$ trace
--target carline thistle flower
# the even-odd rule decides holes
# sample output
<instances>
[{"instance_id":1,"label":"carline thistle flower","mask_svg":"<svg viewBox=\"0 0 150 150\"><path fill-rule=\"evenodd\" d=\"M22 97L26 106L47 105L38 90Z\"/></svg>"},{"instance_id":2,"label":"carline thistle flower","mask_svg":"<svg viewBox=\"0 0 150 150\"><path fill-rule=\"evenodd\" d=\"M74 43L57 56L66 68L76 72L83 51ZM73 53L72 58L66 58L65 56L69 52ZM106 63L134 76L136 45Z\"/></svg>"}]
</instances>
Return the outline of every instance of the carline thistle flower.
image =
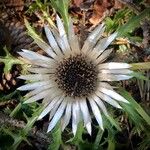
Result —
<instances>
[{"instance_id":1,"label":"carline thistle flower","mask_svg":"<svg viewBox=\"0 0 150 150\"><path fill-rule=\"evenodd\" d=\"M89 134L91 134L91 113L93 113L101 129L103 130L103 126L102 113L108 118L109 114L106 108L105 103L107 103L117 108L123 108L120 106L120 102L128 103L128 101L116 92L114 91L112 86L107 81L115 81L126 80L132 77L130 68L131 66L126 63L119 63L115 62L103 63L105 61L112 51L112 49L106 49L115 38L116 38L117 34L116 32L112 34L107 38L103 38L102 35L105 29L104 23L98 26L89 34L81 49L79 45L78 39L73 30L73 26L72 21L70 21L69 30L68 34L66 34L63 23L57 15L56 20L58 29L53 28L46 25L44 27L45 31L49 44L40 39L36 39L35 41L41 49L42 49L46 52L48 56L44 56L40 54L27 50L23 49L19 54L24 58L28 60L32 65L28 70L31 74L26 75L22 75L18 78L33 81L33 83L29 83L18 88L19 90L23 91L28 90L32 90L26 95L27 99L24 103L29 103L37 101L43 99L42 103L44 104L44 109L40 115L38 119L42 118L50 112L50 122L48 128L48 132L52 130L60 119L61 119L62 132L71 120L72 126L72 130L74 135L76 134L78 123L83 120L85 126Z\"/></svg>"}]
</instances>

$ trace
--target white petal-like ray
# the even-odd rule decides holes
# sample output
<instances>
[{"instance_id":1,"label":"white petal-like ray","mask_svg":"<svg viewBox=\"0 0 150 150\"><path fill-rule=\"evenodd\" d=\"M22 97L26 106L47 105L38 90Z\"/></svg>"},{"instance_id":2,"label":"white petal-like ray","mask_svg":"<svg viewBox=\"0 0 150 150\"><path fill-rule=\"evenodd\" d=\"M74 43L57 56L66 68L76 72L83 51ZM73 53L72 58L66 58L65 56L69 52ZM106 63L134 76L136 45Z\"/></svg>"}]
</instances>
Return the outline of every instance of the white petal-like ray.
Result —
<instances>
[{"instance_id":1,"label":"white petal-like ray","mask_svg":"<svg viewBox=\"0 0 150 150\"><path fill-rule=\"evenodd\" d=\"M39 81L41 82L30 83L22 86L17 89L21 91L32 90L38 88L38 87L47 85L52 82L50 81Z\"/></svg>"},{"instance_id":2,"label":"white petal-like ray","mask_svg":"<svg viewBox=\"0 0 150 150\"><path fill-rule=\"evenodd\" d=\"M69 122L71 118L71 113L72 105L72 101L69 101L72 99L70 99L67 104L65 112L64 117L62 121L62 132L64 130L69 123Z\"/></svg>"},{"instance_id":3,"label":"white petal-like ray","mask_svg":"<svg viewBox=\"0 0 150 150\"><path fill-rule=\"evenodd\" d=\"M96 119L101 129L104 130L103 125L103 123L101 113L97 105L94 100L90 99L89 98L89 102L91 106L91 108Z\"/></svg>"},{"instance_id":4,"label":"white petal-like ray","mask_svg":"<svg viewBox=\"0 0 150 150\"><path fill-rule=\"evenodd\" d=\"M66 49L66 46L65 46L63 41L59 35L59 34L53 27L51 30L57 42L57 43L61 49L64 55L66 53L68 49Z\"/></svg>"},{"instance_id":5,"label":"white petal-like ray","mask_svg":"<svg viewBox=\"0 0 150 150\"><path fill-rule=\"evenodd\" d=\"M49 42L49 43L53 49L56 53L57 55L62 56L62 52L59 47L53 35L49 26L45 25L44 27L47 38Z\"/></svg>"},{"instance_id":6,"label":"white petal-like ray","mask_svg":"<svg viewBox=\"0 0 150 150\"><path fill-rule=\"evenodd\" d=\"M98 91L96 92L97 96L98 96L103 100L110 104L111 105L117 108L122 109L122 107L117 103L119 102L117 102L113 99L107 95L101 92Z\"/></svg>"},{"instance_id":7,"label":"white petal-like ray","mask_svg":"<svg viewBox=\"0 0 150 150\"><path fill-rule=\"evenodd\" d=\"M46 62L42 60L31 60L30 59L29 64L32 64L32 67L34 65L35 66L44 67L45 68L52 69L52 64L50 62Z\"/></svg>"},{"instance_id":8,"label":"white petal-like ray","mask_svg":"<svg viewBox=\"0 0 150 150\"><path fill-rule=\"evenodd\" d=\"M39 74L32 74L28 75L22 75L18 77L19 79L28 80L36 81L43 80L43 81L46 80L50 79L50 75L46 74L47 75Z\"/></svg>"},{"instance_id":9,"label":"white petal-like ray","mask_svg":"<svg viewBox=\"0 0 150 150\"><path fill-rule=\"evenodd\" d=\"M99 70L100 73L109 74L120 74L125 75L133 73L134 72L128 69L102 69L104 70Z\"/></svg>"},{"instance_id":10,"label":"white petal-like ray","mask_svg":"<svg viewBox=\"0 0 150 150\"><path fill-rule=\"evenodd\" d=\"M61 102L61 97L59 96L57 97L56 97L53 99L48 100L50 101L49 105L44 109L38 118L39 121L41 119L48 114L52 109L54 106L58 101Z\"/></svg>"},{"instance_id":11,"label":"white petal-like ray","mask_svg":"<svg viewBox=\"0 0 150 150\"><path fill-rule=\"evenodd\" d=\"M106 116L108 116L108 113L106 108L104 104L100 98L101 97L99 97L96 95L95 95L92 97L93 99L97 104Z\"/></svg>"},{"instance_id":12,"label":"white petal-like ray","mask_svg":"<svg viewBox=\"0 0 150 150\"><path fill-rule=\"evenodd\" d=\"M91 135L92 129L91 125L91 121L85 125L87 130L90 135Z\"/></svg>"},{"instance_id":13,"label":"white petal-like ray","mask_svg":"<svg viewBox=\"0 0 150 150\"><path fill-rule=\"evenodd\" d=\"M31 97L24 102L25 103L31 103L37 101L46 97L47 97L47 96L49 93L49 89L44 91L43 91L39 93L32 97Z\"/></svg>"},{"instance_id":14,"label":"white petal-like ray","mask_svg":"<svg viewBox=\"0 0 150 150\"><path fill-rule=\"evenodd\" d=\"M106 49L117 36L117 32L116 32L112 34L106 38L101 39L97 44L93 50L94 51L100 52L99 53L99 55Z\"/></svg>"},{"instance_id":15,"label":"white petal-like ray","mask_svg":"<svg viewBox=\"0 0 150 150\"><path fill-rule=\"evenodd\" d=\"M40 39L34 39L35 43L43 50L51 57L53 58L57 58L56 55L52 49L47 43Z\"/></svg>"},{"instance_id":16,"label":"white petal-like ray","mask_svg":"<svg viewBox=\"0 0 150 150\"><path fill-rule=\"evenodd\" d=\"M109 50L105 50L96 60L96 61L98 64L104 62L110 55L113 50L114 49L107 49Z\"/></svg>"},{"instance_id":17,"label":"white petal-like ray","mask_svg":"<svg viewBox=\"0 0 150 150\"><path fill-rule=\"evenodd\" d=\"M55 86L55 84L47 84L49 85L41 86L39 87L34 90L33 90L26 94L26 97L30 97L39 93L42 91L46 90Z\"/></svg>"},{"instance_id":18,"label":"white petal-like ray","mask_svg":"<svg viewBox=\"0 0 150 150\"><path fill-rule=\"evenodd\" d=\"M78 100L77 99L74 103L73 101L72 110L72 130L75 137L75 135L77 130L78 124L80 120L80 108Z\"/></svg>"},{"instance_id":19,"label":"white petal-like ray","mask_svg":"<svg viewBox=\"0 0 150 150\"><path fill-rule=\"evenodd\" d=\"M57 14L56 19L57 25L61 39L63 40L63 44L65 45L66 50L69 50L70 52L70 48L67 37L64 26L59 16Z\"/></svg>"},{"instance_id":20,"label":"white petal-like ray","mask_svg":"<svg viewBox=\"0 0 150 150\"><path fill-rule=\"evenodd\" d=\"M61 118L63 114L66 107L67 102L66 101L65 99L64 99L58 109L54 116L50 122L48 127L48 131L47 132L51 131L55 126L60 118Z\"/></svg>"},{"instance_id":21,"label":"white petal-like ray","mask_svg":"<svg viewBox=\"0 0 150 150\"><path fill-rule=\"evenodd\" d=\"M57 110L64 98L63 96L60 101L57 101L57 102L53 107L50 113L49 120L51 120L55 114Z\"/></svg>"},{"instance_id":22,"label":"white petal-like ray","mask_svg":"<svg viewBox=\"0 0 150 150\"><path fill-rule=\"evenodd\" d=\"M112 90L113 90L113 87L109 84L106 82L99 82L99 86L102 87Z\"/></svg>"},{"instance_id":23,"label":"white petal-like ray","mask_svg":"<svg viewBox=\"0 0 150 150\"><path fill-rule=\"evenodd\" d=\"M50 69L46 68L35 67L31 67L27 69L29 72L43 74L53 74L55 71L55 69L49 68Z\"/></svg>"},{"instance_id":24,"label":"white petal-like ray","mask_svg":"<svg viewBox=\"0 0 150 150\"><path fill-rule=\"evenodd\" d=\"M22 57L26 58L29 62L29 63L33 65L33 64L36 65L48 68L52 68L50 67L55 64L54 60L48 57L40 55L40 54L30 51L23 49L23 52L18 52Z\"/></svg>"},{"instance_id":25,"label":"white petal-like ray","mask_svg":"<svg viewBox=\"0 0 150 150\"><path fill-rule=\"evenodd\" d=\"M99 64L98 67L99 71L101 69L126 69L131 67L132 66L126 63L121 63L113 62L109 62L111 63L107 63Z\"/></svg>"},{"instance_id":26,"label":"white petal-like ray","mask_svg":"<svg viewBox=\"0 0 150 150\"><path fill-rule=\"evenodd\" d=\"M100 91L109 96L118 101L126 103L129 103L127 100L116 92L112 90L104 88L100 87L102 88L99 88Z\"/></svg>"},{"instance_id":27,"label":"white petal-like ray","mask_svg":"<svg viewBox=\"0 0 150 150\"><path fill-rule=\"evenodd\" d=\"M49 104L49 99L53 99L55 97L60 96L64 96L61 90L59 90L57 86L53 86L52 88L49 88L49 93L47 98L44 98L42 102L44 105Z\"/></svg>"},{"instance_id":28,"label":"white petal-like ray","mask_svg":"<svg viewBox=\"0 0 150 150\"><path fill-rule=\"evenodd\" d=\"M80 52L79 42L77 37L74 32L72 20L70 18L70 22L68 35L69 41L71 48L73 51L74 52Z\"/></svg>"},{"instance_id":29,"label":"white petal-like ray","mask_svg":"<svg viewBox=\"0 0 150 150\"><path fill-rule=\"evenodd\" d=\"M92 49L99 39L103 33L105 28L103 22L102 24L95 28L94 31L92 31L90 35L88 37L84 43L84 44L81 50L82 52L86 53L90 50L92 50Z\"/></svg>"},{"instance_id":30,"label":"white petal-like ray","mask_svg":"<svg viewBox=\"0 0 150 150\"><path fill-rule=\"evenodd\" d=\"M81 99L79 102L81 111L82 113L83 118L84 122L84 126L85 125L87 129L89 134L91 134L91 126L90 128L91 124L91 120L88 107L86 101L86 99Z\"/></svg>"},{"instance_id":31,"label":"white petal-like ray","mask_svg":"<svg viewBox=\"0 0 150 150\"><path fill-rule=\"evenodd\" d=\"M42 60L46 62L50 62L54 61L50 58L42 55L35 52L24 49L22 49L22 52L18 52L21 56L28 59L29 60L34 60L32 61L38 60Z\"/></svg>"},{"instance_id":32,"label":"white petal-like ray","mask_svg":"<svg viewBox=\"0 0 150 150\"><path fill-rule=\"evenodd\" d=\"M100 81L114 81L127 80L133 77L129 75L117 75L111 74L99 73L98 78Z\"/></svg>"},{"instance_id":33,"label":"white petal-like ray","mask_svg":"<svg viewBox=\"0 0 150 150\"><path fill-rule=\"evenodd\" d=\"M59 33L61 37L65 36L66 39L66 34L65 29L63 23L58 15L56 15L56 19L57 25L59 32Z\"/></svg>"},{"instance_id":34,"label":"white petal-like ray","mask_svg":"<svg viewBox=\"0 0 150 150\"><path fill-rule=\"evenodd\" d=\"M81 50L79 44L78 39L74 32L72 20L70 20L69 25L69 31L67 37L63 23L57 14L56 19L58 30L55 28L51 28L46 25L44 27L46 35L50 45L49 46L46 42L39 38L34 38L34 40L38 45L42 49L49 55L49 57L41 55L37 53L24 49L19 54L23 57L27 59L33 66L27 70L37 74L22 75L18 78L26 80L36 81L38 82L26 84L17 89L20 90L32 90L25 96L29 98L23 103L29 103L37 101L43 99L42 103L44 104L45 108L40 115L38 119L42 118L50 112L50 123L48 127L48 132L52 130L57 123L59 119L63 116L62 123L62 129L63 131L68 124L72 116L72 130L74 135L76 134L79 121L83 118L84 124L89 134L91 134L91 118L88 106L86 101L88 100L91 107L93 113L98 123L103 131L103 123L101 113L102 112L107 116L109 115L105 106L104 101L117 108L122 108L119 104L119 102L129 103L127 100L113 90L113 87L106 82L101 81L115 81L124 80L128 79L132 77L131 73L133 72L128 69L131 65L124 63L110 62L112 63L103 63L113 50L111 49L105 50L117 36L117 31L106 38L102 38L102 35L105 29L104 24L100 25L93 30L86 40ZM63 91L59 89L54 79L55 70L58 62L62 60L62 58L68 58L71 54L82 53L82 52L97 65L99 72L98 77L99 81L98 82L99 86L95 94L91 95L90 97L77 99L78 98L66 97L63 92ZM81 112L82 118L80 115Z\"/></svg>"}]
</instances>

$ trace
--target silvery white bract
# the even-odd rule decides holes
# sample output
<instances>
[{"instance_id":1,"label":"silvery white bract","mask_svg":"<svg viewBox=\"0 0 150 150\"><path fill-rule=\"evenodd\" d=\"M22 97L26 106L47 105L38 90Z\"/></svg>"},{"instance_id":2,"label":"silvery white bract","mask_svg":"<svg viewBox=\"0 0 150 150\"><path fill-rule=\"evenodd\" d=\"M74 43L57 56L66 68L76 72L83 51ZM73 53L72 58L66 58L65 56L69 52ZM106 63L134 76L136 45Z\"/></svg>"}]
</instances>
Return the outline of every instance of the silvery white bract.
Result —
<instances>
[{"instance_id":1,"label":"silvery white bract","mask_svg":"<svg viewBox=\"0 0 150 150\"><path fill-rule=\"evenodd\" d=\"M28 71L32 73L28 75L22 75L18 78L25 80L30 80L32 82L22 86L17 89L23 91L27 90L31 92L26 95L27 99L24 103L31 103L42 99L43 105L45 106L43 112L40 114L39 119L43 118L45 115L50 114L50 122L48 128L48 132L52 130L60 119L61 119L62 132L71 120L72 126L72 130L74 135L76 134L78 123L83 120L85 126L89 134L91 134L91 113L93 113L101 129L103 130L102 112L106 117L110 115L107 111L105 104L107 103L117 108L121 108L120 102L128 103L128 101L120 95L114 91L108 81L115 81L126 80L132 77L131 75L132 71L128 69L132 66L126 63L109 62L105 63L104 62L113 50L111 49L106 49L115 38L116 38L117 34L116 32L112 34L107 38L103 38L102 36L105 29L104 24L102 24L95 28L90 34L87 39L84 43L82 48L81 48L77 37L74 32L72 22L70 21L68 36L66 33L61 19L57 16L56 18L57 24L58 29L50 27L46 25L44 27L45 31L49 44L45 43L42 39L36 39L35 41L41 49L42 49L46 52L48 56L44 56L40 54L24 49L19 54L24 58L28 60L32 65ZM92 112L88 112L90 107L91 107Z\"/></svg>"}]
</instances>

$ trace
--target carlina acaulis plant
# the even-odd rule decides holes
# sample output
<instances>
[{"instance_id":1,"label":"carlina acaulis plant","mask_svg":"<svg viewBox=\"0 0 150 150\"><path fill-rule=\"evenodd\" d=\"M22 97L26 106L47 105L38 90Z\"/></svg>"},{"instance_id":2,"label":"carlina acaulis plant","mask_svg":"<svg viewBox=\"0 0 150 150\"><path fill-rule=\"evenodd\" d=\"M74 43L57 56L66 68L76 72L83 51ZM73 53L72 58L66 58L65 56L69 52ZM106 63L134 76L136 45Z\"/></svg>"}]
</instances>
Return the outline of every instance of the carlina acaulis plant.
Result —
<instances>
[{"instance_id":1,"label":"carlina acaulis plant","mask_svg":"<svg viewBox=\"0 0 150 150\"><path fill-rule=\"evenodd\" d=\"M43 49L47 54L47 56L42 55L32 51L24 49L19 53L23 58L27 59L31 66L28 70L31 73L27 75L22 75L18 78L22 79L31 81L32 82L18 88L18 90L24 91L26 90L31 91L26 94L26 101L23 103L30 103L41 100L44 106L44 110L42 112L39 116L38 119L42 118L49 113L50 115L49 119L50 121L48 128L48 132L52 130L60 119L62 132L64 130L71 120L72 127L72 131L75 136L78 124L82 120L89 134L91 134L91 124L92 122L91 115L92 112L102 130L104 129L102 117L102 114L109 118L109 112L107 111L106 104L107 103L117 108L122 109L120 103L129 103L126 99L116 92L113 88L108 82L116 81L125 80L132 78L132 72L130 69L130 65L126 63L114 62L104 62L110 55L113 49L107 49L110 44L117 36L117 32L115 32L108 37L102 37L105 27L103 23L97 26L89 35L81 48L80 46L78 38L75 34L73 28L73 24L70 18L69 28L68 35L65 31L63 23L57 14L56 19L57 25L57 29L53 27L46 25L44 27L45 31L49 44L48 44L39 38L35 38L34 40L42 50ZM88 110L91 109L91 112Z\"/></svg>"}]
</instances>

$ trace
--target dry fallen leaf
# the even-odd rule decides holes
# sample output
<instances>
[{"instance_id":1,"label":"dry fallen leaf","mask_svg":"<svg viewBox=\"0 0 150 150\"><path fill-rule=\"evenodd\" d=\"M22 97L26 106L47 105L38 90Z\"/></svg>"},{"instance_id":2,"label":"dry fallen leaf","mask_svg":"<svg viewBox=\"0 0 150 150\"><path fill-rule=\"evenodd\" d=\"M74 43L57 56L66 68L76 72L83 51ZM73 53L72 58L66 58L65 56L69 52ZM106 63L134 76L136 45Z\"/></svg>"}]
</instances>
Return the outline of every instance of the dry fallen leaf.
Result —
<instances>
[{"instance_id":1,"label":"dry fallen leaf","mask_svg":"<svg viewBox=\"0 0 150 150\"><path fill-rule=\"evenodd\" d=\"M115 0L114 3L114 4L113 8L116 9L120 9L124 7L124 4L117 0Z\"/></svg>"},{"instance_id":2,"label":"dry fallen leaf","mask_svg":"<svg viewBox=\"0 0 150 150\"><path fill-rule=\"evenodd\" d=\"M73 4L78 7L80 6L80 4L84 1L82 0L73 0Z\"/></svg>"},{"instance_id":3,"label":"dry fallen leaf","mask_svg":"<svg viewBox=\"0 0 150 150\"><path fill-rule=\"evenodd\" d=\"M94 25L96 25L101 22L104 15L107 10L107 8L111 6L110 2L108 1L110 0L101 0L103 1L99 0L96 0L94 4L92 17L88 20Z\"/></svg>"}]
</instances>

